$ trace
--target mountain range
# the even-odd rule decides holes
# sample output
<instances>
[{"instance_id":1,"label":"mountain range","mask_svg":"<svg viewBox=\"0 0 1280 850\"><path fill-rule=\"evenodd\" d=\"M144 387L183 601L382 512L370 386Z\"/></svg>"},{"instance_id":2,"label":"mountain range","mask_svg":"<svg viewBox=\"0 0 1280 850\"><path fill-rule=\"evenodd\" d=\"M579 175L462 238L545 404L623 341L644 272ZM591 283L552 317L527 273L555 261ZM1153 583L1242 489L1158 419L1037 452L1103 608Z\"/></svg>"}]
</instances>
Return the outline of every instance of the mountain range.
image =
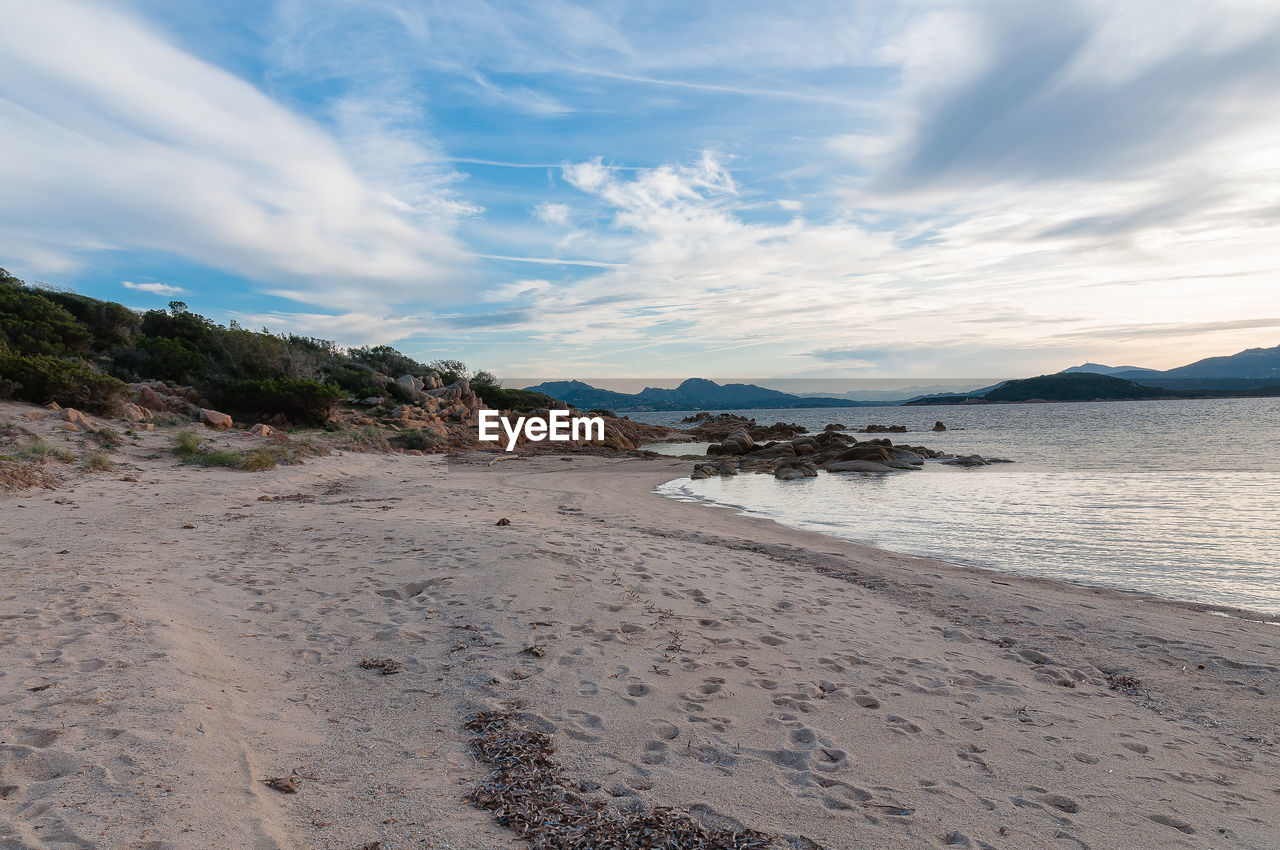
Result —
<instances>
[{"instance_id":1,"label":"mountain range","mask_svg":"<svg viewBox=\"0 0 1280 850\"><path fill-rule=\"evenodd\" d=\"M690 378L673 389L647 387L639 393L620 393L595 387L580 381L545 382L525 389L546 394L583 410L602 409L629 411L776 408L811 408L879 406L920 403L960 403L967 399L991 401L1044 400L1131 399L1162 397L1195 397L1258 394L1251 391L1280 385L1280 345L1272 348L1252 348L1233 355L1207 358L1169 370L1087 363L1070 367L1054 375L1005 381L965 393L925 393L909 398L885 398L892 393L868 390L861 399L856 391L833 396L798 395L744 383L719 384L706 379ZM1092 380L1092 375L1116 380Z\"/></svg>"},{"instance_id":2,"label":"mountain range","mask_svg":"<svg viewBox=\"0 0 1280 850\"><path fill-rule=\"evenodd\" d=\"M525 389L543 393L580 409L607 409L615 411L691 410L711 408L719 409L856 407L884 404L876 401L863 401L832 397L803 397L751 384L733 383L721 385L706 379L690 378L673 389L647 387L638 393L628 394L597 388L580 381L545 382Z\"/></svg>"}]
</instances>

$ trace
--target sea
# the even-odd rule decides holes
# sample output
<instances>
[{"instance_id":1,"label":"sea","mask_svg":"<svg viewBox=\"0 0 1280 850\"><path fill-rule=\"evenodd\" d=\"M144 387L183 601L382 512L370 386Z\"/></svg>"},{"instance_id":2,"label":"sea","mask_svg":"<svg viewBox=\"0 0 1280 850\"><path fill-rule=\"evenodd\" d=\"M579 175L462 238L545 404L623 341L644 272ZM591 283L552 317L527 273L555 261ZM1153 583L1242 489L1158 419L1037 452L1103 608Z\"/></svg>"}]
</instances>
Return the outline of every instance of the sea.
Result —
<instances>
[{"instance_id":1,"label":"sea","mask_svg":"<svg viewBox=\"0 0 1280 850\"><path fill-rule=\"evenodd\" d=\"M953 406L735 410L764 424L792 421L816 432L833 422L855 429L871 424L908 426L908 434L884 434L897 445L920 445L950 453L1005 458L1014 462L968 469L927 462L923 470L877 475L821 472L817 478L782 482L767 474L673 480L657 488L663 495L719 507L890 550L1018 574L1148 593L1178 600L1243 608L1280 618L1280 398ZM628 413L638 421L677 426L691 411ZM704 444L658 444L647 448L672 454L706 453ZM936 419L944 422L947 431L930 431Z\"/></svg>"}]
</instances>

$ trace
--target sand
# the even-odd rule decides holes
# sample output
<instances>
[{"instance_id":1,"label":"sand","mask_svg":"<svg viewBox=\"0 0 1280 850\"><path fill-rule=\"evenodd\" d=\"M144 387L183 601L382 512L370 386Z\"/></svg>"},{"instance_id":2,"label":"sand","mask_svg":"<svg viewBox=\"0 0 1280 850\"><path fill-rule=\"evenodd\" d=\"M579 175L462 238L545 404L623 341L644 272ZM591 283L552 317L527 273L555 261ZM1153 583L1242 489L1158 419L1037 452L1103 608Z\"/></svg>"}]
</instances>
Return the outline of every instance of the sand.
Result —
<instances>
[{"instance_id":1,"label":"sand","mask_svg":"<svg viewBox=\"0 0 1280 850\"><path fill-rule=\"evenodd\" d=\"M550 735L565 773L613 807L681 806L709 825L750 827L778 837L776 847L877 848L928 847L1274 847L1280 844L1280 665L1280 625L1142 596L1033 580L889 553L661 497L651 488L688 472L688 461L551 455L505 460L344 453L258 474L181 465L161 450L171 435L156 433L115 454L116 471L72 474L63 487L0 497L0 847L508 848L523 844L464 798L488 773L468 748L465 723L479 711L512 708L521 724ZM387 659L400 668L391 675L359 664ZM267 778L292 779L296 794L271 789Z\"/></svg>"}]
</instances>

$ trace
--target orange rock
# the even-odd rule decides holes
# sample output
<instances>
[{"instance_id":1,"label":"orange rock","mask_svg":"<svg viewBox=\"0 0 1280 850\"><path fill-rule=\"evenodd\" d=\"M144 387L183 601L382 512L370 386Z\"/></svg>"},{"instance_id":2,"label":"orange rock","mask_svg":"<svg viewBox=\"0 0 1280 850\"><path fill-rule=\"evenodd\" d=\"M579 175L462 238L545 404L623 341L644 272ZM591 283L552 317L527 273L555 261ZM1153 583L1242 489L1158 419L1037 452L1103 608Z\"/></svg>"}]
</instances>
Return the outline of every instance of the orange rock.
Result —
<instances>
[{"instance_id":1,"label":"orange rock","mask_svg":"<svg viewBox=\"0 0 1280 850\"><path fill-rule=\"evenodd\" d=\"M231 428L233 424L233 420L231 416L217 411L201 408L200 412L202 420L206 425L216 430L227 430Z\"/></svg>"}]
</instances>

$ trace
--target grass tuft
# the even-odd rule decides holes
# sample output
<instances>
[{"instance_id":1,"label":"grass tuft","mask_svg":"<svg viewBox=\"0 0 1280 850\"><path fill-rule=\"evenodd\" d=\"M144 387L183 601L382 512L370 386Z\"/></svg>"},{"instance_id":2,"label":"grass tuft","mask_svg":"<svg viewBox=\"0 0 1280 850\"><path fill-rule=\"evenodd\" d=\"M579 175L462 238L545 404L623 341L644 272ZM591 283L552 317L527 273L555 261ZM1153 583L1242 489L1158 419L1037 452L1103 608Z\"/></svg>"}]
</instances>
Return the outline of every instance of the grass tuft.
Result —
<instances>
[{"instance_id":1,"label":"grass tuft","mask_svg":"<svg viewBox=\"0 0 1280 850\"><path fill-rule=\"evenodd\" d=\"M115 464L110 457L102 453L97 453L89 457L85 462L85 466L88 470L102 472L110 471L115 468Z\"/></svg>"},{"instance_id":2,"label":"grass tuft","mask_svg":"<svg viewBox=\"0 0 1280 850\"><path fill-rule=\"evenodd\" d=\"M178 433L173 439L173 452L180 457L186 459L194 459L199 453L202 440L196 433L190 430L185 430Z\"/></svg>"}]
</instances>

